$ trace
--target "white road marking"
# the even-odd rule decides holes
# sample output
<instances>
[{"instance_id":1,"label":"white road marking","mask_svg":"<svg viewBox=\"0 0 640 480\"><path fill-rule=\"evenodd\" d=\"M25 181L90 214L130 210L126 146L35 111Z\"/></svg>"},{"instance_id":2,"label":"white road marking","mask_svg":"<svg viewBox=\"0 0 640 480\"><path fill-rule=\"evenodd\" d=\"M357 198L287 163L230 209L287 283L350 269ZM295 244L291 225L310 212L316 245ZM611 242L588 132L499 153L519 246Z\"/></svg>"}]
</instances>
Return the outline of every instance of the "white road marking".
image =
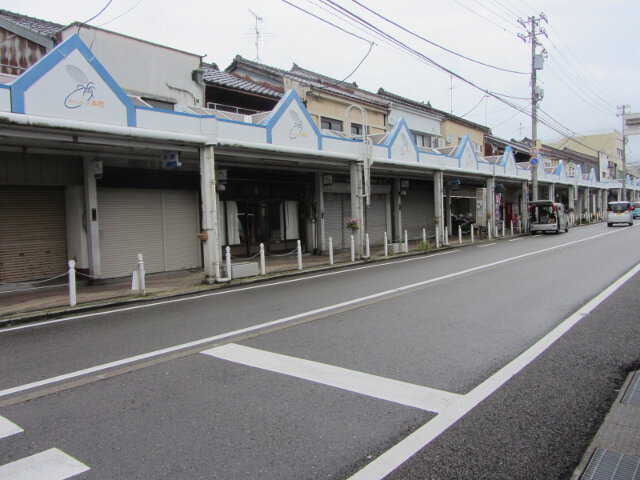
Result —
<instances>
[{"instance_id":1,"label":"white road marking","mask_svg":"<svg viewBox=\"0 0 640 480\"><path fill-rule=\"evenodd\" d=\"M244 365L295 377L384 400L437 413L443 410L461 397L457 394L377 376L330 365L308 360L265 351L235 344L229 344L204 351L201 353Z\"/></svg>"},{"instance_id":2,"label":"white road marking","mask_svg":"<svg viewBox=\"0 0 640 480\"><path fill-rule=\"evenodd\" d=\"M427 445L454 424L538 357L582 319L588 315L626 282L640 271L639 263L599 294L591 300L524 352L483 382L406 438L349 478L349 480L378 480L382 479Z\"/></svg>"},{"instance_id":3,"label":"white road marking","mask_svg":"<svg viewBox=\"0 0 640 480\"><path fill-rule=\"evenodd\" d=\"M4 417L0 416L0 439L19 433L23 432L23 429L18 426Z\"/></svg>"},{"instance_id":4,"label":"white road marking","mask_svg":"<svg viewBox=\"0 0 640 480\"><path fill-rule=\"evenodd\" d=\"M496 243L492 243L488 244L482 245L477 246L477 248L483 248L491 246L496 245Z\"/></svg>"},{"instance_id":5,"label":"white road marking","mask_svg":"<svg viewBox=\"0 0 640 480\"><path fill-rule=\"evenodd\" d=\"M616 233L616 231L610 231L595 236L570 242L515 256L438 277L384 291L286 317L225 333L196 340L107 363L95 366L30 383L6 389L0 391L0 398L39 387L126 365L206 344L224 340L240 335L283 324L350 306L424 286L511 262L539 254L551 251Z\"/></svg>"},{"instance_id":6,"label":"white road marking","mask_svg":"<svg viewBox=\"0 0 640 480\"><path fill-rule=\"evenodd\" d=\"M61 451L55 448L36 454L13 462L0 467L0 480L63 480L74 476L89 470L89 467Z\"/></svg>"},{"instance_id":7,"label":"white road marking","mask_svg":"<svg viewBox=\"0 0 640 480\"><path fill-rule=\"evenodd\" d=\"M517 237L519 238L516 238L508 240L509 242L513 242L522 240L523 238L521 237Z\"/></svg>"}]
</instances>

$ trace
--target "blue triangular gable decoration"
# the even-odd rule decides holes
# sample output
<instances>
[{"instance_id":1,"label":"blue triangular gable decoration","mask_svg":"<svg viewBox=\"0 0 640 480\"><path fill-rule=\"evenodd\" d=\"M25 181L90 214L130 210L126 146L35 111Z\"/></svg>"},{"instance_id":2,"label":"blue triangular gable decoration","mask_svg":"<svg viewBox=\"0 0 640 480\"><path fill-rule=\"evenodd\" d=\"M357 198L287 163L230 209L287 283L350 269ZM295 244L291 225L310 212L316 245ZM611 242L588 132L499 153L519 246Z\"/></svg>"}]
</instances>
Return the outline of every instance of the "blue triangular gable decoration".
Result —
<instances>
[{"instance_id":1,"label":"blue triangular gable decoration","mask_svg":"<svg viewBox=\"0 0 640 480\"><path fill-rule=\"evenodd\" d=\"M471 141L469 135L465 134L462 139L455 152L454 157L458 159L459 163L459 168L478 169L478 158L477 154L474 149Z\"/></svg>"},{"instance_id":2,"label":"blue triangular gable decoration","mask_svg":"<svg viewBox=\"0 0 640 480\"><path fill-rule=\"evenodd\" d=\"M390 159L413 161L419 162L419 151L412 134L404 118L400 118L395 124L389 135L384 143L384 145L388 147L388 154Z\"/></svg>"},{"instance_id":3,"label":"blue triangular gable decoration","mask_svg":"<svg viewBox=\"0 0 640 480\"><path fill-rule=\"evenodd\" d=\"M56 47L14 81L11 85L11 103L13 113L34 113L46 116L53 115L73 119L73 115L56 114L56 109L64 113L74 112L74 113L86 112L91 108L94 113L90 120L106 123L124 123L128 126L136 126L135 107L127 95L78 36L74 35ZM116 114L113 109L123 110L124 114L122 122L115 122L113 118ZM48 91L48 96L41 95L40 100L29 97L37 90ZM86 121L88 116L79 114L77 119ZM82 66L74 65L71 60L81 60ZM106 114L102 120L98 113ZM105 104L105 98L109 99Z\"/></svg>"},{"instance_id":4,"label":"blue triangular gable decoration","mask_svg":"<svg viewBox=\"0 0 640 480\"><path fill-rule=\"evenodd\" d=\"M263 123L267 130L267 142L272 143L287 144L302 144L302 146L317 148L318 150L322 149L322 137L321 133L313 121L298 94L293 89L286 92L267 119Z\"/></svg>"}]
</instances>

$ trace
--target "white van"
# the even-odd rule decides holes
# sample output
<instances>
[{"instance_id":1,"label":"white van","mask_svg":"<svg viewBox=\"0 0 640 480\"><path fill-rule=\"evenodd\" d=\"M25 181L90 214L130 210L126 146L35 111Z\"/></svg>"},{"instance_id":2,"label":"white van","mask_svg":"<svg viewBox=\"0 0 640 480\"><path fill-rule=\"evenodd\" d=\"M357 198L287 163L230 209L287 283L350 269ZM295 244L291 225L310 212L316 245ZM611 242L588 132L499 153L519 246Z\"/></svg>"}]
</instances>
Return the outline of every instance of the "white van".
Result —
<instances>
[{"instance_id":1,"label":"white van","mask_svg":"<svg viewBox=\"0 0 640 480\"><path fill-rule=\"evenodd\" d=\"M568 233L569 221L564 205L560 203L556 203L549 200L542 200L529 202L530 224L530 231L533 235L538 232L553 232L558 233L562 230Z\"/></svg>"},{"instance_id":2,"label":"white van","mask_svg":"<svg viewBox=\"0 0 640 480\"><path fill-rule=\"evenodd\" d=\"M614 201L608 203L607 216L607 225L610 227L617 223L623 223L632 226L633 224L633 212L634 208L630 201Z\"/></svg>"}]
</instances>

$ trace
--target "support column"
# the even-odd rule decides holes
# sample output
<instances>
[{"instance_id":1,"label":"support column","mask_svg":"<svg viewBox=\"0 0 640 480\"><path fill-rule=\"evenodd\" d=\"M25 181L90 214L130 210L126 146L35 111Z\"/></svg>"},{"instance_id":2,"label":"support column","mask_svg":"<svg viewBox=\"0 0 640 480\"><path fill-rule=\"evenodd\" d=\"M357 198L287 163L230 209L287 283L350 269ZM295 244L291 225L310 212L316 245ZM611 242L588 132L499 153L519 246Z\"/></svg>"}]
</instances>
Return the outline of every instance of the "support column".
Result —
<instances>
[{"instance_id":1,"label":"support column","mask_svg":"<svg viewBox=\"0 0 640 480\"><path fill-rule=\"evenodd\" d=\"M520 214L520 219L523 233L528 231L529 212L528 205L529 198L528 195L528 182L522 182L521 191Z\"/></svg>"},{"instance_id":2,"label":"support column","mask_svg":"<svg viewBox=\"0 0 640 480\"><path fill-rule=\"evenodd\" d=\"M606 190L599 189L597 195L597 211L598 219L601 220L605 217L603 215L604 211L604 203L603 198L604 200L603 194Z\"/></svg>"},{"instance_id":3,"label":"support column","mask_svg":"<svg viewBox=\"0 0 640 480\"><path fill-rule=\"evenodd\" d=\"M400 179L395 177L393 181L392 198L393 220L393 230L389 239L390 242L400 243L402 236L401 199L400 192Z\"/></svg>"},{"instance_id":4,"label":"support column","mask_svg":"<svg viewBox=\"0 0 640 480\"><path fill-rule=\"evenodd\" d=\"M363 237L367 227L364 221L363 194L362 178L363 174L362 169L363 171L362 163L358 162L352 162L350 166L351 205L351 212L352 218L357 218L360 222L361 228L353 231L355 244L355 249L357 258L362 258L364 254L363 249Z\"/></svg>"},{"instance_id":5,"label":"support column","mask_svg":"<svg viewBox=\"0 0 640 480\"><path fill-rule=\"evenodd\" d=\"M87 241L87 245L90 275L96 277L100 277L101 273L101 264L99 234L99 214L97 196L96 175L103 170L101 162L92 158L83 158L84 184L84 189Z\"/></svg>"},{"instance_id":6,"label":"support column","mask_svg":"<svg viewBox=\"0 0 640 480\"><path fill-rule=\"evenodd\" d=\"M325 237L324 193L324 182L322 173L315 173L315 201L316 207L315 211L316 235L317 235L316 240L317 247L320 253L325 253L328 249L327 245L328 241Z\"/></svg>"},{"instance_id":7,"label":"support column","mask_svg":"<svg viewBox=\"0 0 640 480\"><path fill-rule=\"evenodd\" d=\"M200 148L200 155L201 196L202 200L202 228L206 232L207 236L203 243L203 264L206 283L213 283L220 279L220 261L221 251L219 243L219 234L217 206L218 206L218 195L216 187L214 151L214 147L210 145Z\"/></svg>"},{"instance_id":8,"label":"support column","mask_svg":"<svg viewBox=\"0 0 640 480\"><path fill-rule=\"evenodd\" d=\"M591 197L590 193L590 189L587 187L585 190L584 198L585 204L583 208L584 209L586 209L586 213L587 221L591 223L591 214L590 197Z\"/></svg>"},{"instance_id":9,"label":"support column","mask_svg":"<svg viewBox=\"0 0 640 480\"><path fill-rule=\"evenodd\" d=\"M445 205L445 223L448 228L449 235L454 235L452 225L451 202L451 186L447 183L445 187L446 196Z\"/></svg>"},{"instance_id":10,"label":"support column","mask_svg":"<svg viewBox=\"0 0 640 480\"><path fill-rule=\"evenodd\" d=\"M555 183L554 185L553 183L548 185L548 199L552 201L553 202L555 202Z\"/></svg>"},{"instance_id":11,"label":"support column","mask_svg":"<svg viewBox=\"0 0 640 480\"><path fill-rule=\"evenodd\" d=\"M490 219L488 222L491 226L491 233L492 237L496 237L496 230L495 207L495 178L492 177L488 178L486 183L487 193L487 213L490 214Z\"/></svg>"},{"instance_id":12,"label":"support column","mask_svg":"<svg viewBox=\"0 0 640 480\"><path fill-rule=\"evenodd\" d=\"M434 218L436 218L440 221L436 225L438 228L439 233L439 237L440 242L443 242L444 236L444 223L442 190L443 186L443 173L440 171L436 171L434 174Z\"/></svg>"},{"instance_id":13,"label":"support column","mask_svg":"<svg viewBox=\"0 0 640 480\"><path fill-rule=\"evenodd\" d=\"M576 208L575 195L575 191L576 187L573 185L568 186L568 205L571 225L575 224Z\"/></svg>"}]
</instances>

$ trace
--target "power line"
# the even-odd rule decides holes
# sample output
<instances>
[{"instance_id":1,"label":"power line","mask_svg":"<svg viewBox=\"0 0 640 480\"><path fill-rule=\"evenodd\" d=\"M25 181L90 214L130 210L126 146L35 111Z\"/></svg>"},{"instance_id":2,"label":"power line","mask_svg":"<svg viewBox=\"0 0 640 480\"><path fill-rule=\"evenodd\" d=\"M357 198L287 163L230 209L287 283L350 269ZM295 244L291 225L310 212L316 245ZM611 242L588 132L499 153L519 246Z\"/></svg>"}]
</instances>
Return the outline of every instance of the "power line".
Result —
<instances>
[{"instance_id":1,"label":"power line","mask_svg":"<svg viewBox=\"0 0 640 480\"><path fill-rule=\"evenodd\" d=\"M82 23L82 24L86 24L90 22L102 14L109 6L112 2L114 0L109 0L107 3L99 12L89 19L83 22Z\"/></svg>"},{"instance_id":2,"label":"power line","mask_svg":"<svg viewBox=\"0 0 640 480\"><path fill-rule=\"evenodd\" d=\"M500 29L513 35L517 35L517 33L513 31L507 29L493 21L492 19L485 16L479 13L467 6L462 3L458 0L452 0L456 3L467 10L483 19L492 24Z\"/></svg>"},{"instance_id":3,"label":"power line","mask_svg":"<svg viewBox=\"0 0 640 480\"><path fill-rule=\"evenodd\" d=\"M117 20L131 11L137 7L137 6L145 0L138 0L134 5L121 14L110 20L99 25L98 26L98 27L102 27L111 23Z\"/></svg>"},{"instance_id":4,"label":"power line","mask_svg":"<svg viewBox=\"0 0 640 480\"><path fill-rule=\"evenodd\" d=\"M391 24L405 32L438 48L464 59L483 66L501 71L518 74L528 75L528 72L522 72L495 66L471 58L449 49L413 32L384 16L367 7L357 0L351 0L356 4L383 20Z\"/></svg>"}]
</instances>

